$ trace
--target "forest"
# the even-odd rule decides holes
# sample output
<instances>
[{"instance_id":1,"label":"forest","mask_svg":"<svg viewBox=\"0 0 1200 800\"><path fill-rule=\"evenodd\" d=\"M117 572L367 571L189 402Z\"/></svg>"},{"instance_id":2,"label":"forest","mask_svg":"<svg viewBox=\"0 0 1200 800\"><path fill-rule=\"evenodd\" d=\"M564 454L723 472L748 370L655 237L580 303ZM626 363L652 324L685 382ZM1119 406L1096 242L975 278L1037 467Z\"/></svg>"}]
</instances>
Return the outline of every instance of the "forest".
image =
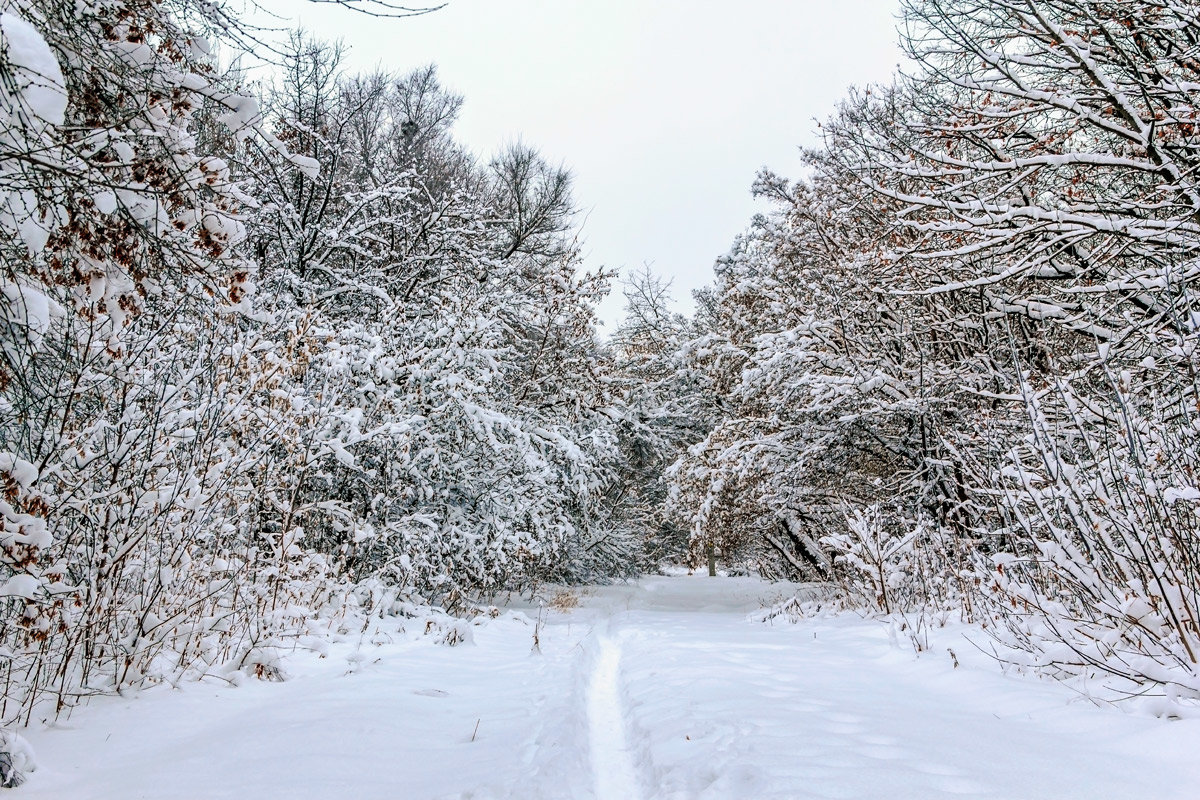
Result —
<instances>
[{"instance_id":1,"label":"forest","mask_svg":"<svg viewBox=\"0 0 1200 800\"><path fill-rule=\"evenodd\" d=\"M210 0L2 0L0 10L0 657L2 736L111 692L237 674L283 679L280 653L347 621L438 611L444 636L500 592L619 581L676 564L828 585L832 604L897 619L916 650L949 618L981 626L1002 664L1051 677L1096 676L1125 691L1200 700L1200 296L1200 35L1200 5L1190 0L904 0L899 31L908 66L850 94L820 125L821 145L804 151L804 175L758 174L752 191L767 203L717 263L690 316L675 312L666 279L584 263L571 172L520 141L483 158L457 142L453 126L464 102L430 65L395 73L348 70L344 45L296 31L273 46L274 71L252 79L230 55L261 50L262 31ZM593 305L609 291L625 292L626 320L602 336Z\"/></svg>"}]
</instances>

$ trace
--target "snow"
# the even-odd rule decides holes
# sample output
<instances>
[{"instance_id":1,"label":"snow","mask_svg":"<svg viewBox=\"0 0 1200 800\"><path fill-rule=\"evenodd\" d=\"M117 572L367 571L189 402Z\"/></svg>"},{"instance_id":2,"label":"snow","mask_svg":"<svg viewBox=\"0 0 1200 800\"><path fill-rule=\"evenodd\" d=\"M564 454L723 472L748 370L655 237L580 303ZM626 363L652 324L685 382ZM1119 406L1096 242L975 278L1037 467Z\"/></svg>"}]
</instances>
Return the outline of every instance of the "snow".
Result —
<instances>
[{"instance_id":1,"label":"snow","mask_svg":"<svg viewBox=\"0 0 1200 800\"><path fill-rule=\"evenodd\" d=\"M34 464L9 452L0 452L0 474L6 474L24 490L28 489L39 477L38 469Z\"/></svg>"},{"instance_id":2,"label":"snow","mask_svg":"<svg viewBox=\"0 0 1200 800\"><path fill-rule=\"evenodd\" d=\"M0 153L33 153L45 145L45 139L51 128L64 124L67 99L64 79L58 62L51 48L35 28L12 9L0 10ZM0 162L0 230L23 242L30 253L36 253L44 247L54 223L39 211L37 198L30 189L22 161Z\"/></svg>"},{"instance_id":3,"label":"snow","mask_svg":"<svg viewBox=\"0 0 1200 800\"><path fill-rule=\"evenodd\" d=\"M240 689L205 683L149 690L136 697L99 699L60 723L27 731L41 766L14 798L104 800L147 798L464 798L625 798L999 798L1194 797L1200 784L1200 720L1166 721L1093 706L1060 684L1004 675L965 642L953 642L959 668L942 646L919 658L877 622L847 615L791 623L752 621L755 612L793 594L795 587L749 579L674 576L581 591L577 608L525 606L472 624L472 644L441 647L411 628L422 621L389 620L374 637L349 636L318 653L292 653L286 683L247 681Z\"/></svg>"},{"instance_id":4,"label":"snow","mask_svg":"<svg viewBox=\"0 0 1200 800\"><path fill-rule=\"evenodd\" d=\"M321 168L320 162L312 158L296 154L289 154L288 159L294 165L307 177L312 180L316 180L319 177Z\"/></svg>"},{"instance_id":5,"label":"snow","mask_svg":"<svg viewBox=\"0 0 1200 800\"><path fill-rule=\"evenodd\" d=\"M14 598L33 599L41 582L37 577L23 573L18 573L10 576L0 587L0 598Z\"/></svg>"},{"instance_id":6,"label":"snow","mask_svg":"<svg viewBox=\"0 0 1200 800\"><path fill-rule=\"evenodd\" d=\"M31 286L0 279L0 297L5 305L3 316L11 324L22 327L26 338L35 343L39 342L50 329L53 317L62 315L62 307L49 298L46 294Z\"/></svg>"},{"instance_id":7,"label":"snow","mask_svg":"<svg viewBox=\"0 0 1200 800\"><path fill-rule=\"evenodd\" d=\"M49 46L35 28L13 11L2 11L0 15L0 32L6 61L13 74L6 80L0 80L0 106L5 114L13 114L26 125L39 128L45 125L60 125L64 123L67 98L64 79L58 62Z\"/></svg>"},{"instance_id":8,"label":"snow","mask_svg":"<svg viewBox=\"0 0 1200 800\"><path fill-rule=\"evenodd\" d=\"M589 685L587 700L591 762L595 787L595 796L604 800L637 800L640 796L637 786L637 780L625 733L625 720L619 688L620 647L610 636L599 640L600 655Z\"/></svg>"},{"instance_id":9,"label":"snow","mask_svg":"<svg viewBox=\"0 0 1200 800\"><path fill-rule=\"evenodd\" d=\"M37 763L32 751L24 737L17 733L7 730L0 730L0 755L0 780L0 784L11 788L21 784L21 776L28 776L37 770Z\"/></svg>"},{"instance_id":10,"label":"snow","mask_svg":"<svg viewBox=\"0 0 1200 800\"><path fill-rule=\"evenodd\" d=\"M1192 501L1200 500L1200 491L1194 487L1183 486L1181 487L1174 487L1165 489L1163 493L1164 502L1168 505L1172 505L1179 500Z\"/></svg>"}]
</instances>

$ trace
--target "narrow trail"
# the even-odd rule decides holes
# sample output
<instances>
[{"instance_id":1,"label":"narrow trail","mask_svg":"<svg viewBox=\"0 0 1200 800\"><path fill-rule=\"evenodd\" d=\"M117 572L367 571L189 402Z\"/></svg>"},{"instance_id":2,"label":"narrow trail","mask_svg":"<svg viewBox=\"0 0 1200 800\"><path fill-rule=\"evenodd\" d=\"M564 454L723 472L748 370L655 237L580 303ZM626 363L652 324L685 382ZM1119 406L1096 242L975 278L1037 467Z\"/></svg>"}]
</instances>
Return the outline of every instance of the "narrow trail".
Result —
<instances>
[{"instance_id":1,"label":"narrow trail","mask_svg":"<svg viewBox=\"0 0 1200 800\"><path fill-rule=\"evenodd\" d=\"M288 662L291 678L282 684L248 680L239 688L212 682L163 687L125 698L101 698L56 724L27 731L42 766L13 800L443 800L1091 800L1114 798L1190 800L1200 796L1200 718L1170 722L1091 706L1062 685L1005 675L949 630L921 657L891 641L882 624L850 615L770 624L749 617L798 589L750 579L678 576L575 590L578 607L554 611L536 606L507 610L469 624L468 641L455 647L438 646L425 637L423 620L388 619L374 636L349 635L319 653L296 652ZM959 666L944 651L955 648Z\"/></svg>"},{"instance_id":2,"label":"narrow trail","mask_svg":"<svg viewBox=\"0 0 1200 800\"><path fill-rule=\"evenodd\" d=\"M619 644L612 637L604 636L599 643L599 657L590 678L587 695L587 711L592 772L594 780L596 800L640 800L641 796L626 737L626 723L620 692L619 682L621 653Z\"/></svg>"}]
</instances>

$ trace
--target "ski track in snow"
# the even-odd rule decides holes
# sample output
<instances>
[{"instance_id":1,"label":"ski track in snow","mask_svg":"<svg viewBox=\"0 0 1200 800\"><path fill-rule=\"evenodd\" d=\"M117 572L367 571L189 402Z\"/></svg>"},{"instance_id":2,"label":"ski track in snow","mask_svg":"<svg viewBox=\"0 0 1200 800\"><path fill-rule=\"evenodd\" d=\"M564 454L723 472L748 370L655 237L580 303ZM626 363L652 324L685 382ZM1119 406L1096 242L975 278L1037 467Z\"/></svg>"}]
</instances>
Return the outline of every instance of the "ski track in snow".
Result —
<instances>
[{"instance_id":1,"label":"ski track in snow","mask_svg":"<svg viewBox=\"0 0 1200 800\"><path fill-rule=\"evenodd\" d=\"M627 744L619 685L620 665L620 648L618 643L607 635L599 641L599 657L590 679L587 701L592 774L594 779L596 800L640 800L636 775Z\"/></svg>"},{"instance_id":2,"label":"ski track in snow","mask_svg":"<svg viewBox=\"0 0 1200 800\"><path fill-rule=\"evenodd\" d=\"M27 731L42 766L12 800L679 800L938 800L1104 800L1117 799L1192 800L1200 795L1200 718L1172 722L1091 706L1066 687L1029 678L1003 676L994 663L948 632L921 658L890 640L882 624L848 615L792 624L748 622L747 615L795 590L746 578L680 577L582 590L581 606L568 612L524 610L472 627L473 642L450 648L422 639L419 621L389 620L372 641L353 634L329 647L326 658L297 652L287 663L291 680L230 688L209 682L153 689L131 697L99 699L57 724ZM962 666L953 668L945 646L952 645ZM532 617L543 619L536 648Z\"/></svg>"}]
</instances>

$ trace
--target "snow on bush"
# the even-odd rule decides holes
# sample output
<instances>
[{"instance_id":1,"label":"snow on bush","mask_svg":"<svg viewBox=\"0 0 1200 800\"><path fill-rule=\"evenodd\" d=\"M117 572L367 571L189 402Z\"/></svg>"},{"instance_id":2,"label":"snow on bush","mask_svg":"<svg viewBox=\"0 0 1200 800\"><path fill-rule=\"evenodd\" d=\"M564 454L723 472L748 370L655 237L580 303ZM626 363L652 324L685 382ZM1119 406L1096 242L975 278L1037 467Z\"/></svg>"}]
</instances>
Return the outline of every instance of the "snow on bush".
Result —
<instances>
[{"instance_id":1,"label":"snow on bush","mask_svg":"<svg viewBox=\"0 0 1200 800\"><path fill-rule=\"evenodd\" d=\"M12 730L0 729L0 788L15 788L26 781L29 774L36 771L37 763L30 744L19 734Z\"/></svg>"},{"instance_id":2,"label":"snow on bush","mask_svg":"<svg viewBox=\"0 0 1200 800\"><path fill-rule=\"evenodd\" d=\"M341 74L334 48L296 36L276 86L254 97L210 57L212 35L236 50L245 32L226 7L205 2L18 2L4 5L0 74L0 259L0 637L4 724L52 717L100 693L195 679L285 679L287 652L367 625L378 614L415 615L414 633L453 645L470 641L471 628L454 619L487 593L597 573L587 545L605 538L604 508L616 468L615 412L595 334L593 303L605 290L606 276L579 273L568 176L522 145L486 166L467 156L449 133L459 102L425 69L398 81ZM417 124L421 135L403 147L405 124ZM539 209L523 222L515 207Z\"/></svg>"},{"instance_id":3,"label":"snow on bush","mask_svg":"<svg viewBox=\"0 0 1200 800\"><path fill-rule=\"evenodd\" d=\"M64 124L67 101L66 84L56 56L40 33L14 8L0 12L0 151L12 154L43 151L52 141L53 128ZM24 161L13 158L0 160L0 229L24 244L30 253L37 252L45 245L56 219L50 211L39 208L39 200L28 180L30 169Z\"/></svg>"},{"instance_id":4,"label":"snow on bush","mask_svg":"<svg viewBox=\"0 0 1200 800\"><path fill-rule=\"evenodd\" d=\"M1083 402L1076 387L1064 381L1042 400L1029 400L1033 431L1004 468L1006 500L1022 533L1023 548L993 555L981 594L986 607L1001 624L995 634L1014 664L1063 675L1101 676L1137 685L1158 685L1172 697L1200 698L1200 587L1195 580L1200 548L1194 533L1200 523L1195 504L1181 488L1194 480L1198 454L1194 411L1185 415L1189 424L1168 423L1141 416L1144 403L1123 384L1114 385L1112 400ZM1113 403L1111 416L1095 415L1104 401ZM1170 391L1169 384L1147 392Z\"/></svg>"},{"instance_id":5,"label":"snow on bush","mask_svg":"<svg viewBox=\"0 0 1200 800\"><path fill-rule=\"evenodd\" d=\"M764 172L754 187L775 209L756 218L719 263L700 318L706 327L679 351L710 382L719 414L670 469L669 514L699 549L716 544L726 557L769 574L824 578L808 539L822 536L840 579L873 610L960 614L990 628L1002 658L1059 677L1101 678L1128 692L1195 698L1200 660L1200 556L1197 552L1197 354L1200 146L1196 134L1197 64L1171 55L1192 50L1200 28L1194 4L1098 4L1074 0L1014 4L914 0L903 3L903 43L915 66L890 84L852 92L822 126L823 144L805 153L807 178L794 183Z\"/></svg>"}]
</instances>

